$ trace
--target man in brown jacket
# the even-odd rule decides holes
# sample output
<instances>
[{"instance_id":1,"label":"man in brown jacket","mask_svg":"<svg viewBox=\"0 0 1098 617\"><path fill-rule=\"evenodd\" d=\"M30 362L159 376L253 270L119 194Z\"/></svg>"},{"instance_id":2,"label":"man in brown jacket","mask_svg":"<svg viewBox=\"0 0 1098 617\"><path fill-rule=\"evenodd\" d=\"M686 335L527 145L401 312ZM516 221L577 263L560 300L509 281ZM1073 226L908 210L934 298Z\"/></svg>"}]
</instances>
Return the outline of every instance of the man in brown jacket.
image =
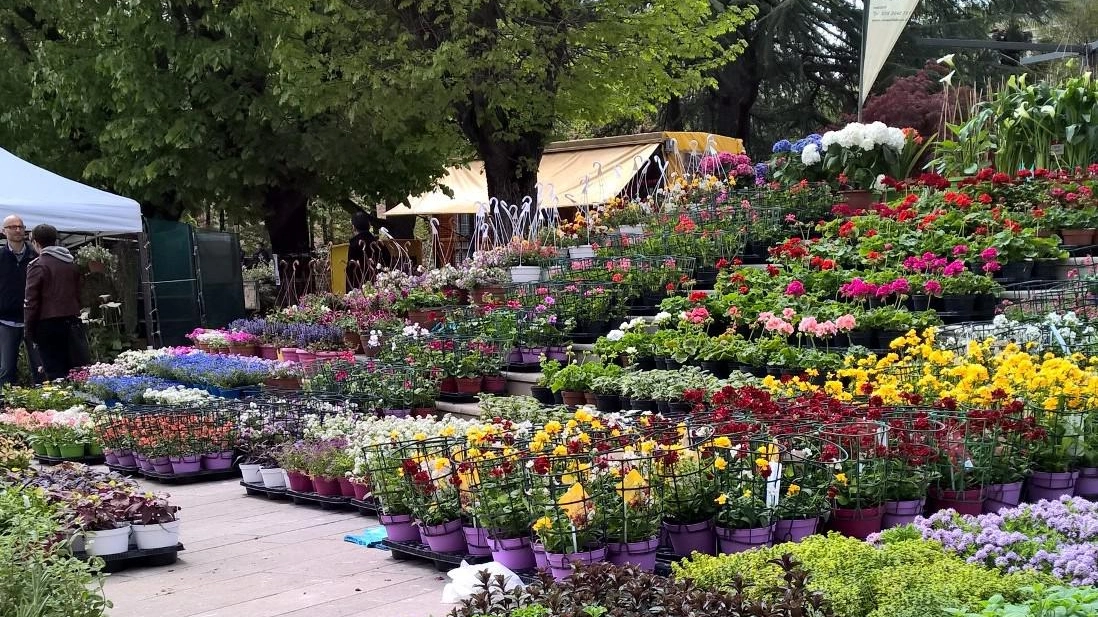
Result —
<instances>
[{"instance_id":1,"label":"man in brown jacket","mask_svg":"<svg viewBox=\"0 0 1098 617\"><path fill-rule=\"evenodd\" d=\"M81 282L79 270L75 264L73 255L65 248L56 245L58 237L57 229L48 224L39 224L32 232L33 244L39 256L28 265L24 312L25 336L38 348L46 378L50 380L65 378L73 367L74 327L79 319Z\"/></svg>"}]
</instances>

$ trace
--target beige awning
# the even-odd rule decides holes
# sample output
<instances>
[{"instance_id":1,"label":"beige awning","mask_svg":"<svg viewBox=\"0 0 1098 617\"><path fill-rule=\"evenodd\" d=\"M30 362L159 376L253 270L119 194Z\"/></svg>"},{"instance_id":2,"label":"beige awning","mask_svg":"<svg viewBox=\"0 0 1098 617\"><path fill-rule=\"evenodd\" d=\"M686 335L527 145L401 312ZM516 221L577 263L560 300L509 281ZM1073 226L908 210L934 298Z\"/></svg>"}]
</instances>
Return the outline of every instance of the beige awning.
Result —
<instances>
[{"instance_id":1,"label":"beige awning","mask_svg":"<svg viewBox=\"0 0 1098 617\"><path fill-rule=\"evenodd\" d=\"M414 215L414 212L407 205L400 204L389 210L384 212L384 216L381 218L385 218L393 216L407 216Z\"/></svg>"},{"instance_id":2,"label":"beige awning","mask_svg":"<svg viewBox=\"0 0 1098 617\"><path fill-rule=\"evenodd\" d=\"M649 143L606 147L593 149L552 152L543 155L538 173L543 202L541 206L547 208L602 204L622 192L661 143ZM453 197L446 195L441 189L409 199L412 214L472 214L489 201L482 163L476 160L465 167L451 167L439 184L453 191Z\"/></svg>"}]
</instances>

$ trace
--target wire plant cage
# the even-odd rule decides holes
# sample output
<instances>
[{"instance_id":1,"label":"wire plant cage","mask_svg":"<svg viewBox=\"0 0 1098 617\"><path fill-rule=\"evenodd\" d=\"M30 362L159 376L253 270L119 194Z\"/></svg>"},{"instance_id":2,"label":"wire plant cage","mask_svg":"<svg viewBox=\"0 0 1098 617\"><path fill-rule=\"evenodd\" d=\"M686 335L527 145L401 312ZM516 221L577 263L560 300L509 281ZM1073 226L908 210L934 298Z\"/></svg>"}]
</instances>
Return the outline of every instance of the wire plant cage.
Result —
<instances>
[{"instance_id":1,"label":"wire plant cage","mask_svg":"<svg viewBox=\"0 0 1098 617\"><path fill-rule=\"evenodd\" d=\"M934 410L915 408L899 408L886 415L883 421L887 427L885 439L885 459L887 483L884 494L885 502L924 501L931 486L936 485L939 475L940 438L944 434L946 427L942 421L933 418Z\"/></svg>"},{"instance_id":2,"label":"wire plant cage","mask_svg":"<svg viewBox=\"0 0 1098 617\"><path fill-rule=\"evenodd\" d=\"M863 421L853 421L820 428L819 437L838 446L839 451L830 453L835 457L833 461L826 457L822 461L833 466L832 484L829 493L836 506L851 512L856 516L875 517L880 515L875 511L883 502L887 479L886 450L887 428L875 422Z\"/></svg>"},{"instance_id":3,"label":"wire plant cage","mask_svg":"<svg viewBox=\"0 0 1098 617\"><path fill-rule=\"evenodd\" d=\"M500 540L530 537L533 519L526 493L526 481L523 470L525 462L516 449L495 447L477 448L467 446L460 451L455 460L460 480L461 501L463 509L471 514L476 525L485 529L490 539Z\"/></svg>"},{"instance_id":4,"label":"wire plant cage","mask_svg":"<svg viewBox=\"0 0 1098 617\"><path fill-rule=\"evenodd\" d=\"M665 521L672 524L689 525L700 523L710 520L716 512L719 492L715 479L714 456L700 448L686 447L679 444L660 444L655 453L654 482L658 498L663 505Z\"/></svg>"},{"instance_id":5,"label":"wire plant cage","mask_svg":"<svg viewBox=\"0 0 1098 617\"><path fill-rule=\"evenodd\" d=\"M600 494L603 486L598 480L599 471L589 455L560 455L548 454L536 457L523 467L526 489L534 521L532 528L547 553L556 555L585 553L600 549L604 542L604 529L597 504L606 498Z\"/></svg>"},{"instance_id":6,"label":"wire plant cage","mask_svg":"<svg viewBox=\"0 0 1098 617\"><path fill-rule=\"evenodd\" d=\"M722 436L714 439L712 445L714 456L714 471L719 494L716 498L718 508L715 518L718 526L730 529L753 529L770 527L774 520L774 514L780 495L783 449L775 440L759 436Z\"/></svg>"},{"instance_id":7,"label":"wire plant cage","mask_svg":"<svg viewBox=\"0 0 1098 617\"><path fill-rule=\"evenodd\" d=\"M643 446L639 449L627 447L611 449L598 453L595 458L596 482L600 485L594 492L598 499L596 506L607 543L622 544L652 543L658 539L664 514L658 491L654 485L656 476L656 463L655 450Z\"/></svg>"},{"instance_id":8,"label":"wire plant cage","mask_svg":"<svg viewBox=\"0 0 1098 617\"><path fill-rule=\"evenodd\" d=\"M993 466L1000 441L1000 426L970 421L965 412L939 412L932 417L943 425L936 436L937 454L934 460L936 468L936 486L932 487L931 497L936 507L952 507L963 514L981 514L987 486L991 483Z\"/></svg>"},{"instance_id":9,"label":"wire plant cage","mask_svg":"<svg viewBox=\"0 0 1098 617\"><path fill-rule=\"evenodd\" d=\"M778 522L773 540L776 544L801 538L795 524L780 524L784 521L817 520L830 510L829 492L834 482L834 467L843 463L847 457L845 452L836 444L810 432L780 435L774 439L781 446L779 481L777 502L774 508L774 517ZM815 529L810 527L809 532Z\"/></svg>"}]
</instances>

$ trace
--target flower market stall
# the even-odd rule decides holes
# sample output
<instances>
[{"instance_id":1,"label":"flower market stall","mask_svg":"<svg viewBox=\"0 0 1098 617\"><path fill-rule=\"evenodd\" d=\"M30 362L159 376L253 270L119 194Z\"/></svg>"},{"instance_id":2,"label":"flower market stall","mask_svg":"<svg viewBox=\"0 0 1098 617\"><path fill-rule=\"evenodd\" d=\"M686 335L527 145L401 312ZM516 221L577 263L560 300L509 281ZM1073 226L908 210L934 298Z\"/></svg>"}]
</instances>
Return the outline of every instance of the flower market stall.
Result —
<instances>
[{"instance_id":1,"label":"flower market stall","mask_svg":"<svg viewBox=\"0 0 1098 617\"><path fill-rule=\"evenodd\" d=\"M722 606L859 617L984 610L990 603L1093 602L1093 501L1098 495L1098 281L1092 256L1098 225L1098 167L950 170L951 177L917 170L944 151L911 129L856 123L824 134L776 142L768 162L726 152L705 156L694 172L643 198L612 198L567 220L541 219L526 236L479 250L464 263L428 270L381 272L375 281L346 295L306 295L295 305L220 329L191 332L192 347L130 352L38 391L12 390L0 426L47 461L102 453L111 469L165 482L239 475L248 494L377 515L395 557L426 557L441 565L495 561L539 583L514 597L515 606L543 606L543 594L628 594L598 582L627 576L651 583L655 573L674 576L660 590L692 582L701 598ZM497 614L471 600L457 614Z\"/></svg>"}]
</instances>

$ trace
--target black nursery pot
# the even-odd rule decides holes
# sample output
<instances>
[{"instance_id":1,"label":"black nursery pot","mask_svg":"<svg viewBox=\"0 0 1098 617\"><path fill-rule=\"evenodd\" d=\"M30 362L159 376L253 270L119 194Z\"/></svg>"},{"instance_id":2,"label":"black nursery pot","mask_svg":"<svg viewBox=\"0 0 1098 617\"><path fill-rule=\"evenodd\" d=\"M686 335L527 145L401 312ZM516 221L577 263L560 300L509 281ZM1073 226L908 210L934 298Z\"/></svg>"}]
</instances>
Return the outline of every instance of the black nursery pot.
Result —
<instances>
[{"instance_id":1,"label":"black nursery pot","mask_svg":"<svg viewBox=\"0 0 1098 617\"><path fill-rule=\"evenodd\" d=\"M621 400L619 395L611 394L596 394L596 408L603 413L614 413L621 410Z\"/></svg>"},{"instance_id":2,"label":"black nursery pot","mask_svg":"<svg viewBox=\"0 0 1098 617\"><path fill-rule=\"evenodd\" d=\"M549 388L541 386L531 386L531 394L541 405L553 405L555 400L554 395Z\"/></svg>"},{"instance_id":3,"label":"black nursery pot","mask_svg":"<svg viewBox=\"0 0 1098 617\"><path fill-rule=\"evenodd\" d=\"M695 289L702 290L708 290L713 289L719 272L715 267L705 266L707 267L696 267L694 275L695 285Z\"/></svg>"},{"instance_id":4,"label":"black nursery pot","mask_svg":"<svg viewBox=\"0 0 1098 617\"><path fill-rule=\"evenodd\" d=\"M727 363L723 361L702 361L700 364L702 369L707 371L716 377L722 379L728 378L730 374L730 369Z\"/></svg>"}]
</instances>

